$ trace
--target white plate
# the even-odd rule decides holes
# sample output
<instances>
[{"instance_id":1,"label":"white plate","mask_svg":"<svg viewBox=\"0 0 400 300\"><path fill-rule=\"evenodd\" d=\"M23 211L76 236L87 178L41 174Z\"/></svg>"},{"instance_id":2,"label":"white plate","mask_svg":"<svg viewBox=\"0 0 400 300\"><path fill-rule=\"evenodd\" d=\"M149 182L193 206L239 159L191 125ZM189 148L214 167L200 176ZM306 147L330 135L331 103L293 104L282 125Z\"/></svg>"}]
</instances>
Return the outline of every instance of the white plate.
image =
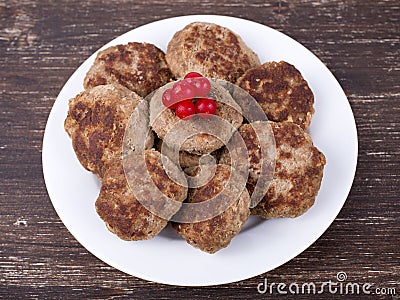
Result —
<instances>
[{"instance_id":1,"label":"white plate","mask_svg":"<svg viewBox=\"0 0 400 300\"><path fill-rule=\"evenodd\" d=\"M229 246L213 255L204 253L188 245L169 228L150 241L129 242L123 241L109 232L95 211L94 204L100 188L100 184L95 176L85 170L79 163L75 155L69 138L62 127L67 114L68 100L83 90L83 80L85 75L95 58L96 52L80 66L65 84L51 110L44 135L42 156L44 177L50 198L60 218L75 238L89 251L106 263L126 273L148 280L167 284L191 286L201 286L228 283L249 278L271 270L292 259L306 249L321 236L333 221L342 207L350 190L355 173L357 158L357 134L354 118L348 101L338 82L321 61L302 45L285 35L264 25L241 19L223 16L199 15L173 18L159 21L142 26L118 37L103 47L135 41L151 42L165 51L168 42L176 31L181 29L190 22L199 21L212 22L229 28L239 34L250 47L259 55L261 62L284 60L296 66L308 82L315 95L315 114L312 120L310 131L315 145L325 154L327 161L321 188L315 204L306 214L295 219L277 219L265 221L252 217L238 236L234 238Z\"/></svg>"}]
</instances>

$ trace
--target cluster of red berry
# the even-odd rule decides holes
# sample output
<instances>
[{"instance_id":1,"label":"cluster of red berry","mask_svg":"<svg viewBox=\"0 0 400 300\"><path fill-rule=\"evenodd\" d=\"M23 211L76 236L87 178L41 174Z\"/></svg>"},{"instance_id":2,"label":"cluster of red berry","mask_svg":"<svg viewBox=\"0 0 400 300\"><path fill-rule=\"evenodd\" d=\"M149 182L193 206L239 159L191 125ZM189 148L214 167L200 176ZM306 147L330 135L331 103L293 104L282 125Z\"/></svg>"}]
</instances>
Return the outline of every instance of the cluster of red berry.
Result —
<instances>
[{"instance_id":1,"label":"cluster of red berry","mask_svg":"<svg viewBox=\"0 0 400 300\"><path fill-rule=\"evenodd\" d=\"M181 119L191 119L195 114L199 114L200 117L209 118L216 113L216 101L206 96L210 91L211 87L210 81L197 72L190 72L181 80L175 83L171 89L165 90L162 96L162 102L168 109L175 110L175 114Z\"/></svg>"}]
</instances>

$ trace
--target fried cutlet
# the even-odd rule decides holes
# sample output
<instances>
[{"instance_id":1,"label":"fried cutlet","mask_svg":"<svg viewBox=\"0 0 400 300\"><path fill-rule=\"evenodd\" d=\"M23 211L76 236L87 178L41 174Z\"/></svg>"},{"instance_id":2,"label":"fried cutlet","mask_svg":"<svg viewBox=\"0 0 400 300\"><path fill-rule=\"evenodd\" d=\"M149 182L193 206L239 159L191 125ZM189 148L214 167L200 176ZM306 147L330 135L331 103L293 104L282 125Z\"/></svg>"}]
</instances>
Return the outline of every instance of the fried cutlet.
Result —
<instances>
[{"instance_id":1,"label":"fried cutlet","mask_svg":"<svg viewBox=\"0 0 400 300\"><path fill-rule=\"evenodd\" d=\"M144 97L154 90L165 84L171 80L172 75L165 60L165 56L163 52L153 44L145 43L132 42L125 45L121 45L113 46L99 52L93 65L86 75L84 82L85 88L114 83L120 84L135 92L142 97Z\"/></svg>"},{"instance_id":2,"label":"fried cutlet","mask_svg":"<svg viewBox=\"0 0 400 300\"><path fill-rule=\"evenodd\" d=\"M119 160L112 160L105 172L99 196L95 204L97 213L106 224L107 228L122 239L127 240L145 240L150 239L157 235L168 223L168 219L163 218L150 211L137 199L132 191L132 185L140 183L134 182L128 182L124 172L129 166L122 166ZM165 195L172 200L180 202L184 201L187 195L187 187L179 185L171 180L167 174L163 166L160 153L154 150L145 150L144 155L148 171L157 188ZM168 208L168 204L162 203L163 199L153 199L159 209ZM172 170L178 173L180 172L176 166ZM131 163L136 164L134 159ZM142 188L151 188L148 186ZM163 158L168 161L168 158Z\"/></svg>"},{"instance_id":3,"label":"fried cutlet","mask_svg":"<svg viewBox=\"0 0 400 300\"><path fill-rule=\"evenodd\" d=\"M237 85L248 92L259 104L267 116L269 120L277 122L290 121L300 125L303 129L307 129L310 124L314 110L313 105L314 101L314 97L313 93L299 71L292 65L286 62L283 61L279 62L268 62L258 67L246 71L237 81Z\"/></svg>"},{"instance_id":4,"label":"fried cutlet","mask_svg":"<svg viewBox=\"0 0 400 300\"><path fill-rule=\"evenodd\" d=\"M323 174L323 169L326 162L324 155L314 146L310 136L299 126L291 122L282 122L278 123L269 121L274 135L276 147L276 158L274 175L267 192L257 206L251 209L251 213L268 219L282 217L296 217L304 213L314 204L315 198L319 190ZM250 168L254 172L250 172L251 176L247 186L251 195L254 188L254 182L257 178L257 172L260 168L261 161L252 149L258 149L258 140L251 125L245 124L240 128L239 132L243 137L250 154ZM226 153L222 155L220 162L227 162Z\"/></svg>"},{"instance_id":5,"label":"fried cutlet","mask_svg":"<svg viewBox=\"0 0 400 300\"><path fill-rule=\"evenodd\" d=\"M241 230L244 224L247 220L250 214L249 206L250 204L250 197L246 188L244 188L241 193L236 195L237 198L234 201L226 210L214 217L207 220L193 223L172 223L173 227L179 235L185 239L189 244L203 251L210 253L214 253L228 246L231 241ZM215 174L209 182L202 186L194 189L189 189L187 203L199 203L207 201L214 197L223 191L228 180L231 174L231 166L218 164L216 170ZM196 167L187 172L193 176L200 172L200 167Z\"/></svg>"},{"instance_id":6,"label":"fried cutlet","mask_svg":"<svg viewBox=\"0 0 400 300\"><path fill-rule=\"evenodd\" d=\"M171 70L176 77L182 77L189 72L195 71L200 73L206 77L222 79L234 83L246 70L260 65L259 58L243 41L237 34L226 28L215 24L199 22L195 22L188 25L181 30L175 33L168 45L166 55L166 59Z\"/></svg>"},{"instance_id":7,"label":"fried cutlet","mask_svg":"<svg viewBox=\"0 0 400 300\"><path fill-rule=\"evenodd\" d=\"M161 97L164 91L172 86L172 83L162 87L154 93L150 102L150 124L155 133L169 146L174 149L175 148L195 154L208 154L224 146L229 140L233 133L242 123L243 119L240 108L232 98L228 91L218 84L211 80L211 91L209 94L216 102L217 107L215 117L210 119L203 119L196 116L192 119L188 120L182 120L177 117L174 111L166 108L162 103ZM179 138L187 137L183 143L179 145ZM174 138L166 139L166 135L174 135Z\"/></svg>"},{"instance_id":8,"label":"fried cutlet","mask_svg":"<svg viewBox=\"0 0 400 300\"><path fill-rule=\"evenodd\" d=\"M71 138L73 147L80 162L86 169L94 173L100 178L103 176L107 162L115 156L120 156L122 153L122 144L126 126L131 115L137 105L143 99L139 96L122 85L110 85L97 86L86 90L69 101L69 109L67 117L64 124L65 129ZM148 109L141 114L142 122L148 125ZM147 149L153 146L153 135L149 135L146 144Z\"/></svg>"}]
</instances>

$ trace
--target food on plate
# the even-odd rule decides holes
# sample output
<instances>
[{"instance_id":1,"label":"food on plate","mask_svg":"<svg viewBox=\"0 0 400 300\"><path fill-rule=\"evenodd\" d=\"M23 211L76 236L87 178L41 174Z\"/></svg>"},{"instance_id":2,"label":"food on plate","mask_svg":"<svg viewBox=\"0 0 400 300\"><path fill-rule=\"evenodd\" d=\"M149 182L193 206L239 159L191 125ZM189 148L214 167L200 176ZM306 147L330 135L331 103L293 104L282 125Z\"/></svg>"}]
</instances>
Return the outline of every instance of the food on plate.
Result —
<instances>
[{"instance_id":1,"label":"food on plate","mask_svg":"<svg viewBox=\"0 0 400 300\"><path fill-rule=\"evenodd\" d=\"M179 151L179 165L177 161L177 163L185 172L185 169L197 166L200 164L207 164L212 163L217 161L218 157L218 151L219 150L215 151L210 154L214 159L210 157L204 157L204 159L202 159L203 155L195 154L190 153L186 151ZM163 144L162 140L158 139L155 143L155 149L168 157L172 159L174 151L174 150L169 147L169 146L165 144L163 146Z\"/></svg>"},{"instance_id":2,"label":"food on plate","mask_svg":"<svg viewBox=\"0 0 400 300\"><path fill-rule=\"evenodd\" d=\"M153 44L145 43L131 42L125 45L119 45L110 47L98 53L94 63L88 72L85 78L84 83L85 88L101 85L117 83L122 85L135 92L140 96L144 97L154 90L162 86L171 80L172 75L165 60L165 56L163 52Z\"/></svg>"},{"instance_id":3,"label":"food on plate","mask_svg":"<svg viewBox=\"0 0 400 300\"><path fill-rule=\"evenodd\" d=\"M252 208L251 213L267 219L276 218L289 217L293 218L302 215L313 205L319 190L322 179L324 166L326 162L325 156L314 146L309 134L296 124L287 121L278 123L274 122L270 122L274 135L276 147L276 158L274 175L266 194L256 207ZM254 147L255 140L244 139L249 148ZM252 186L248 184L250 195L252 192ZM257 161L253 161L253 165L257 165Z\"/></svg>"},{"instance_id":4,"label":"food on plate","mask_svg":"<svg viewBox=\"0 0 400 300\"><path fill-rule=\"evenodd\" d=\"M189 72L200 72L204 77L217 78L229 81L233 83L247 70L260 65L259 57L243 42L242 38L227 28L215 24L200 22L195 22L186 26L181 30L175 33L168 45L166 55L167 62L172 72L177 78L182 77Z\"/></svg>"},{"instance_id":5,"label":"food on plate","mask_svg":"<svg viewBox=\"0 0 400 300\"><path fill-rule=\"evenodd\" d=\"M200 98L196 100L195 106L196 114L204 118L209 118L216 113L216 103L214 99L205 97L204 98Z\"/></svg>"},{"instance_id":6,"label":"food on plate","mask_svg":"<svg viewBox=\"0 0 400 300\"><path fill-rule=\"evenodd\" d=\"M274 154L276 157L274 174L265 195L255 208L252 208L251 213L265 218L296 217L306 212L313 204L321 183L324 165L325 165L325 157L313 144L310 136L296 124L287 121L278 123L269 121L272 129L275 141L276 149ZM254 124L244 124L239 128L239 132L245 143L249 153L249 176L247 186L251 196L258 181L262 163L269 169L271 162L271 158L267 155L266 159L260 155L260 143L257 135L253 128ZM225 149L221 155L219 163L230 164L229 152Z\"/></svg>"},{"instance_id":7,"label":"food on plate","mask_svg":"<svg viewBox=\"0 0 400 300\"><path fill-rule=\"evenodd\" d=\"M175 113L178 118L188 120L193 118L195 114L195 107L192 101L190 100L186 100L178 103L176 107Z\"/></svg>"},{"instance_id":8,"label":"food on plate","mask_svg":"<svg viewBox=\"0 0 400 300\"><path fill-rule=\"evenodd\" d=\"M228 91L212 80L211 85L210 97L216 101L216 109L215 118L208 119L206 118L197 118L182 120L178 117L174 111L165 107L162 102L162 94L174 84L172 82L154 92L150 101L150 124L154 132L172 148L177 148L181 150L196 154L208 154L222 147L224 142L228 142L234 131L237 128L242 124L243 119L240 108L232 98ZM187 136L188 138L179 146L177 137ZM167 141L164 139L168 134L174 134L176 138L172 138ZM213 134L209 134L209 130L213 130Z\"/></svg>"},{"instance_id":9,"label":"food on plate","mask_svg":"<svg viewBox=\"0 0 400 300\"><path fill-rule=\"evenodd\" d=\"M107 162L115 156L121 157L123 139L127 123L133 111L142 98L135 93L123 86L117 84L115 85L103 85L88 89L78 95L69 101L69 108L68 115L64 124L65 129L71 138L73 147L78 158L83 167L94 173L100 178L103 176ZM154 135L150 134L146 143L148 148L152 147ZM148 112L145 110L142 114L143 123L148 123Z\"/></svg>"},{"instance_id":10,"label":"food on plate","mask_svg":"<svg viewBox=\"0 0 400 300\"><path fill-rule=\"evenodd\" d=\"M249 203L250 205L250 197L247 190L243 189L242 193L238 197L225 211L214 217L208 220L194 223L172 223L173 227L179 235L185 239L189 244L203 251L210 253L214 253L228 246L231 241L241 230L250 215ZM215 174L209 182L202 186L194 189L189 189L187 203L201 203L209 200L221 192L224 188L231 174L231 168L226 165L218 164L216 170ZM200 167L196 167L189 171L190 175L193 176L200 172Z\"/></svg>"},{"instance_id":11,"label":"food on plate","mask_svg":"<svg viewBox=\"0 0 400 300\"><path fill-rule=\"evenodd\" d=\"M184 79L190 78L194 78L203 77L203 75L197 72L191 72L187 73L184 77Z\"/></svg>"},{"instance_id":12,"label":"food on plate","mask_svg":"<svg viewBox=\"0 0 400 300\"><path fill-rule=\"evenodd\" d=\"M102 185L99 196L95 203L96 211L104 222L109 230L124 240L146 240L154 237L168 224L168 220L160 217L149 211L142 203L138 201L128 184L122 164L117 160L113 160L110 164L105 173L102 181ZM179 185L171 180L168 176L163 166L160 153L154 150L146 150L144 152L147 169L152 179L161 192L173 200L181 202L185 200L187 196L187 187ZM167 204L160 202L161 200L157 199L157 206L167 206ZM176 166L172 170L178 173L180 172ZM130 163L135 164L135 160ZM168 166L172 166L171 161ZM168 158L163 158L168 161Z\"/></svg>"},{"instance_id":13,"label":"food on plate","mask_svg":"<svg viewBox=\"0 0 400 300\"><path fill-rule=\"evenodd\" d=\"M172 88L164 90L162 97L162 102L164 106L174 111L177 116L181 119L191 119L196 114L203 118L209 118L216 113L216 104L215 100L209 97L206 97L211 90L211 84L209 80L196 72L186 74L184 79L177 81Z\"/></svg>"},{"instance_id":14,"label":"food on plate","mask_svg":"<svg viewBox=\"0 0 400 300\"><path fill-rule=\"evenodd\" d=\"M205 252L214 253L228 246L233 238L238 234L251 214L267 219L300 216L313 205L320 187L326 161L324 155L314 146L310 136L305 130L309 127L313 113L314 95L299 71L287 62L267 62L261 65L257 55L231 30L215 24L195 22L176 32L168 46L166 55L153 44L135 42L110 47L99 52L84 81L85 90L69 101L69 110L64 126L71 139L76 155L83 166L101 179L102 186L95 204L97 213L112 233L125 240L145 240L153 238L171 221L174 230L191 245ZM186 204L200 204L201 210L185 210ZM206 219L199 216L209 211L216 213ZM202 181L201 176L209 174L208 181ZM240 89L229 83L237 83ZM158 140L154 144L154 132ZM173 76L180 79L173 82ZM188 219L178 219L182 215Z\"/></svg>"},{"instance_id":15,"label":"food on plate","mask_svg":"<svg viewBox=\"0 0 400 300\"><path fill-rule=\"evenodd\" d=\"M248 92L260 105L266 114L269 120L279 122L286 121L290 121L300 125L303 129L307 129L310 124L314 110L313 106L314 100L314 96L310 88L298 70L292 65L283 61L278 62L267 62L260 66L246 71L237 81L237 85Z\"/></svg>"},{"instance_id":16,"label":"food on plate","mask_svg":"<svg viewBox=\"0 0 400 300\"><path fill-rule=\"evenodd\" d=\"M261 166L265 167L268 172L272 172L275 160L274 141L273 133L272 133L268 122L257 121L257 122L249 124L243 124L238 130L247 148L248 154L249 171L248 178L248 185L256 185L261 172ZM221 164L231 165L230 153L226 147L221 151L219 162ZM263 138L263 143L259 143L259 138ZM267 172L263 172L267 177ZM262 149L263 146L266 149ZM232 149L234 152L236 149ZM241 157L238 154L237 157Z\"/></svg>"}]
</instances>

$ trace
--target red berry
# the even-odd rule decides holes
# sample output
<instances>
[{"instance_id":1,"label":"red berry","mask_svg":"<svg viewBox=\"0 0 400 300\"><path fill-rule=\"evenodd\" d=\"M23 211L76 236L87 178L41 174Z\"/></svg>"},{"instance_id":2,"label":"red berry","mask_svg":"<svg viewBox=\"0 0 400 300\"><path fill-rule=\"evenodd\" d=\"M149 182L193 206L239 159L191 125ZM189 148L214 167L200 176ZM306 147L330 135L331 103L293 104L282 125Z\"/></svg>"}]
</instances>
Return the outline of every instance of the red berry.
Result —
<instances>
[{"instance_id":1,"label":"red berry","mask_svg":"<svg viewBox=\"0 0 400 300\"><path fill-rule=\"evenodd\" d=\"M165 106L170 109L175 109L177 104L177 101L175 101L172 94L172 90L170 89L166 89L168 90L165 90L162 96L162 102L164 105Z\"/></svg>"},{"instance_id":2,"label":"red berry","mask_svg":"<svg viewBox=\"0 0 400 300\"><path fill-rule=\"evenodd\" d=\"M203 118L209 118L216 113L216 103L213 99L207 98L201 98L196 101L195 110L196 108L196 113L200 115Z\"/></svg>"},{"instance_id":3,"label":"red berry","mask_svg":"<svg viewBox=\"0 0 400 300\"><path fill-rule=\"evenodd\" d=\"M209 80L207 78L203 77L199 77L195 78L189 78L184 81L186 81L190 84L192 85L195 95L196 96L201 97L205 96L209 93L211 88L211 84Z\"/></svg>"},{"instance_id":4,"label":"red berry","mask_svg":"<svg viewBox=\"0 0 400 300\"><path fill-rule=\"evenodd\" d=\"M184 119L186 120L190 119L194 116L195 112L195 107L191 100L186 100L179 102L177 105L175 113L180 119Z\"/></svg>"},{"instance_id":5,"label":"red berry","mask_svg":"<svg viewBox=\"0 0 400 300\"><path fill-rule=\"evenodd\" d=\"M201 74L197 72L189 72L189 73L185 75L184 79L190 78L194 78L203 77L202 74Z\"/></svg>"},{"instance_id":6,"label":"red berry","mask_svg":"<svg viewBox=\"0 0 400 300\"><path fill-rule=\"evenodd\" d=\"M195 94L194 91L194 87L185 80L181 80L181 81L176 82L173 86L171 93L172 94L172 98L177 102L183 101L184 100L188 100L193 98Z\"/></svg>"}]
</instances>

